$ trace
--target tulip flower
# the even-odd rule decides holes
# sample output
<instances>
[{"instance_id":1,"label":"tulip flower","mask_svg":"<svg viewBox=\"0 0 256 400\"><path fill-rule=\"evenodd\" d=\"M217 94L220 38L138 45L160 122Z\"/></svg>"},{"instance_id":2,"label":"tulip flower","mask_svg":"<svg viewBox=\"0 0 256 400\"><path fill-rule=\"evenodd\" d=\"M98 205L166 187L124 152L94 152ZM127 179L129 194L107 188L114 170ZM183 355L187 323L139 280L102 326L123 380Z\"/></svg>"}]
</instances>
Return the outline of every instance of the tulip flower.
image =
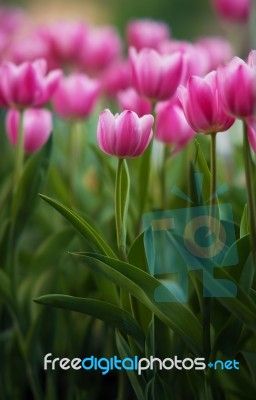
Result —
<instances>
[{"instance_id":1,"label":"tulip flower","mask_svg":"<svg viewBox=\"0 0 256 400\"><path fill-rule=\"evenodd\" d=\"M109 67L104 70L100 77L101 84L102 90L107 96L111 98L115 98L118 92L127 88L130 86L130 70L128 62L122 60L118 60L113 62Z\"/></svg>"},{"instance_id":2,"label":"tulip flower","mask_svg":"<svg viewBox=\"0 0 256 400\"><path fill-rule=\"evenodd\" d=\"M179 52L169 55L161 55L156 51L152 49L144 49L138 52L133 48L130 48L129 53L129 58L131 67L132 79L132 84L139 94L152 100L166 100L172 97L175 93L178 86L182 81L185 72L183 55Z\"/></svg>"},{"instance_id":3,"label":"tulip flower","mask_svg":"<svg viewBox=\"0 0 256 400\"><path fill-rule=\"evenodd\" d=\"M206 52L197 47L191 43L187 41L173 40L169 40L162 43L159 48L160 53L164 55L170 55L177 52L181 52L183 54L186 64L186 74L183 79L186 80L192 75L203 76L209 71L209 61Z\"/></svg>"},{"instance_id":4,"label":"tulip flower","mask_svg":"<svg viewBox=\"0 0 256 400\"><path fill-rule=\"evenodd\" d=\"M100 88L99 81L91 79L84 74L74 74L67 77L63 78L60 83L53 97L53 104L54 110L57 114L63 118L69 119L71 118L75 119L79 119L87 117L92 111L94 107L99 94Z\"/></svg>"},{"instance_id":5,"label":"tulip flower","mask_svg":"<svg viewBox=\"0 0 256 400\"><path fill-rule=\"evenodd\" d=\"M126 34L128 45L133 47L137 49L135 50L140 50L146 47L151 48L157 50L159 45L163 41L169 38L170 34L170 30L167 24L163 22L146 19L139 20L133 20L128 23L127 27Z\"/></svg>"},{"instance_id":6,"label":"tulip flower","mask_svg":"<svg viewBox=\"0 0 256 400\"><path fill-rule=\"evenodd\" d=\"M235 22L244 23L248 21L252 7L252 1L250 0L212 0L213 4L214 7L218 15L225 20L232 21L230 22Z\"/></svg>"},{"instance_id":7,"label":"tulip flower","mask_svg":"<svg viewBox=\"0 0 256 400\"><path fill-rule=\"evenodd\" d=\"M131 110L137 113L139 117L145 115L150 114L152 109L150 101L138 95L138 94L135 89L131 88L127 89L119 92L117 96L118 103L121 109L124 110Z\"/></svg>"},{"instance_id":8,"label":"tulip flower","mask_svg":"<svg viewBox=\"0 0 256 400\"><path fill-rule=\"evenodd\" d=\"M99 28L90 28L86 35L86 39L83 46L79 49L81 66L87 71L95 73L95 72L100 71L107 67L115 60L120 56L121 48L121 41L118 32L114 28L110 27L101 27Z\"/></svg>"},{"instance_id":9,"label":"tulip flower","mask_svg":"<svg viewBox=\"0 0 256 400\"><path fill-rule=\"evenodd\" d=\"M230 42L221 37L205 37L196 41L195 45L197 49L205 53L208 60L208 72L214 70L221 64L230 60L234 54L234 50L231 45Z\"/></svg>"},{"instance_id":10,"label":"tulip flower","mask_svg":"<svg viewBox=\"0 0 256 400\"><path fill-rule=\"evenodd\" d=\"M53 71L46 75L47 65L45 60L38 60L34 62L26 62L18 66L10 62L3 64L0 68L0 91L5 101L9 107L21 108L19 109L37 106L41 106L47 103L53 94L57 87L62 74L60 70Z\"/></svg>"},{"instance_id":11,"label":"tulip flower","mask_svg":"<svg viewBox=\"0 0 256 400\"><path fill-rule=\"evenodd\" d=\"M45 41L39 36L34 32L30 32L29 36L19 40L15 40L11 45L9 51L9 56L11 60L17 64L20 64L26 61L32 62L42 58L47 60L48 69L52 69L50 64L57 65L50 58L50 54L49 49Z\"/></svg>"},{"instance_id":12,"label":"tulip flower","mask_svg":"<svg viewBox=\"0 0 256 400\"><path fill-rule=\"evenodd\" d=\"M48 26L42 27L38 30L38 34L44 41L48 49L50 59L54 61L56 66L61 66L64 64L70 64L77 63L80 56L80 52L83 46L87 36L88 28L83 22L71 21L60 21Z\"/></svg>"},{"instance_id":13,"label":"tulip flower","mask_svg":"<svg viewBox=\"0 0 256 400\"><path fill-rule=\"evenodd\" d=\"M156 129L155 138L160 141L167 145L172 146L179 150L186 146L187 143L195 136L195 132L188 123L185 117L180 101L176 98L167 102L159 103L156 108Z\"/></svg>"},{"instance_id":14,"label":"tulip flower","mask_svg":"<svg viewBox=\"0 0 256 400\"><path fill-rule=\"evenodd\" d=\"M149 144L153 134L152 130L154 119L152 115L145 115L140 118L138 116L134 111L124 111L120 114L113 115L107 108L100 114L97 131L97 137L99 146L103 152L121 158L136 157L142 154L146 149Z\"/></svg>"},{"instance_id":15,"label":"tulip flower","mask_svg":"<svg viewBox=\"0 0 256 400\"><path fill-rule=\"evenodd\" d=\"M233 118L226 114L222 107L217 81L216 72L213 71L203 78L193 76L189 78L186 88L182 85L178 91L178 95L182 104L187 121L195 132L210 134L228 130L234 122Z\"/></svg>"},{"instance_id":16,"label":"tulip flower","mask_svg":"<svg viewBox=\"0 0 256 400\"><path fill-rule=\"evenodd\" d=\"M48 110L40 109L26 109L23 114L23 134L24 150L28 153L32 153L38 150L45 144L49 137L52 131L52 118L51 114ZM19 111L15 110L9 110L6 117L6 129L9 140L12 145L16 147L18 143L19 128L20 120L21 116Z\"/></svg>"},{"instance_id":17,"label":"tulip flower","mask_svg":"<svg viewBox=\"0 0 256 400\"><path fill-rule=\"evenodd\" d=\"M249 57L248 64L238 57L233 58L227 65L223 65L218 68L217 74L219 91L221 98L222 106L227 113L237 118L245 118L253 115L256 108L256 72L253 63L254 52L251 52Z\"/></svg>"}]
</instances>

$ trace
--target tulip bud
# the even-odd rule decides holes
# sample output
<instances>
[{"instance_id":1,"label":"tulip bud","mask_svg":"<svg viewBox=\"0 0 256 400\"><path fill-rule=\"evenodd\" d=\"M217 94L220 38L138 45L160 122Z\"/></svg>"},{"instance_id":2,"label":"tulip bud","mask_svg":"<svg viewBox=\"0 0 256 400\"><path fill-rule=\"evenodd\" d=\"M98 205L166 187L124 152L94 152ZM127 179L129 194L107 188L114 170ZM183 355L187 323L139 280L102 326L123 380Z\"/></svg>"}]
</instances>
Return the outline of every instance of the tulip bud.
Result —
<instances>
[{"instance_id":1,"label":"tulip bud","mask_svg":"<svg viewBox=\"0 0 256 400\"><path fill-rule=\"evenodd\" d=\"M167 102L159 103L156 108L156 132L155 137L157 140L174 147L180 150L195 136L195 132L190 126L187 121L182 108L180 101L176 98Z\"/></svg>"},{"instance_id":2,"label":"tulip bud","mask_svg":"<svg viewBox=\"0 0 256 400\"><path fill-rule=\"evenodd\" d=\"M157 50L160 43L169 38L170 32L168 25L163 22L146 19L142 19L140 20L133 20L128 23L126 33L128 45L133 47L137 50L140 50L146 47L151 48Z\"/></svg>"},{"instance_id":3,"label":"tulip bud","mask_svg":"<svg viewBox=\"0 0 256 400\"><path fill-rule=\"evenodd\" d=\"M252 1L250 0L212 0L213 4L214 7L218 15L225 20L227 20L233 22L244 23L248 21L250 14L252 6Z\"/></svg>"},{"instance_id":4,"label":"tulip bud","mask_svg":"<svg viewBox=\"0 0 256 400\"><path fill-rule=\"evenodd\" d=\"M144 98L140 97L136 91L132 88L127 89L119 92L117 96L118 102L119 105L122 110L131 110L137 113L139 117L145 115L150 114L152 109L150 101Z\"/></svg>"},{"instance_id":5,"label":"tulip bud","mask_svg":"<svg viewBox=\"0 0 256 400\"><path fill-rule=\"evenodd\" d=\"M32 153L38 150L45 144L49 137L52 131L52 118L51 114L48 110L38 109L28 109L24 111L23 118L24 151L28 153ZM6 127L7 135L11 144L16 147L18 141L20 118L20 112L16 110L11 110L7 113L6 120Z\"/></svg>"},{"instance_id":6,"label":"tulip bud","mask_svg":"<svg viewBox=\"0 0 256 400\"><path fill-rule=\"evenodd\" d=\"M139 118L137 114L132 111L125 111L120 114L113 115L109 110L105 110L100 114L97 131L98 144L102 151L110 155L118 156L119 158L136 157L142 154L146 149L153 135L152 128L154 120L153 115L146 115L140 118Z\"/></svg>"},{"instance_id":7,"label":"tulip bud","mask_svg":"<svg viewBox=\"0 0 256 400\"><path fill-rule=\"evenodd\" d=\"M169 55L161 55L153 49L143 49L138 53L134 48L130 48L129 53L129 58L131 67L132 79L132 83L134 87L140 95L153 100L167 100L173 96L184 75L184 62L183 55L179 52Z\"/></svg>"},{"instance_id":8,"label":"tulip bud","mask_svg":"<svg viewBox=\"0 0 256 400\"><path fill-rule=\"evenodd\" d=\"M195 132L209 134L228 130L234 122L234 119L227 115L223 110L221 102L217 83L216 72L214 71L202 78L193 76L189 78L186 88L181 86L178 91L178 95L182 104L187 121Z\"/></svg>"},{"instance_id":9,"label":"tulip bud","mask_svg":"<svg viewBox=\"0 0 256 400\"><path fill-rule=\"evenodd\" d=\"M45 60L38 60L34 62L26 62L18 66L10 62L3 64L0 68L0 91L5 101L9 107L24 108L43 105L47 103L56 89L62 74L60 70L53 71L46 75L47 67Z\"/></svg>"},{"instance_id":10,"label":"tulip bud","mask_svg":"<svg viewBox=\"0 0 256 400\"><path fill-rule=\"evenodd\" d=\"M233 58L228 64L220 66L217 71L218 85L223 109L229 114L237 118L245 118L253 115L256 109L256 71L254 65L254 52L251 52L249 57L248 64L238 57Z\"/></svg>"},{"instance_id":11,"label":"tulip bud","mask_svg":"<svg viewBox=\"0 0 256 400\"><path fill-rule=\"evenodd\" d=\"M54 110L60 117L70 119L70 118L79 119L84 118L89 116L92 111L94 107L100 91L100 86L97 80L91 79L84 74L74 74L67 77L63 78L60 83L58 88L53 97L53 106Z\"/></svg>"}]
</instances>

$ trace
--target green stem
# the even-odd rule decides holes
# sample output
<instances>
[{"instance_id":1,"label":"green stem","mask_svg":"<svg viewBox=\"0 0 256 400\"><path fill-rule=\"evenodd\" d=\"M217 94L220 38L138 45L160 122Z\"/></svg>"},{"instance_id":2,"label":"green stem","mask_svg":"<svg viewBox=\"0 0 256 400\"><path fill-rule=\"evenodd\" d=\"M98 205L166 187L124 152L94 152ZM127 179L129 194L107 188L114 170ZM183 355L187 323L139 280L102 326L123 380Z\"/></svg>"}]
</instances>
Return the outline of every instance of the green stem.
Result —
<instances>
[{"instance_id":1,"label":"green stem","mask_svg":"<svg viewBox=\"0 0 256 400\"><path fill-rule=\"evenodd\" d=\"M24 139L23 118L23 111L20 111L19 119L18 138L16 152L16 157L14 171L13 193L15 193L17 189L19 182L20 178L22 174L24 159Z\"/></svg>"},{"instance_id":2,"label":"green stem","mask_svg":"<svg viewBox=\"0 0 256 400\"><path fill-rule=\"evenodd\" d=\"M72 120L69 125L68 140L68 147L67 151L68 155L68 162L69 166L68 171L68 180L70 191L70 200L71 206L75 207L75 180L76 176L77 168L80 162L81 150L82 145L81 141L80 128L80 121Z\"/></svg>"},{"instance_id":3,"label":"green stem","mask_svg":"<svg viewBox=\"0 0 256 400\"><path fill-rule=\"evenodd\" d=\"M216 197L214 196L216 191L216 183L217 179L216 174L217 170L216 155L216 133L212 133L214 134L211 134L211 194L210 192L211 198L211 203L212 205L216 204Z\"/></svg>"},{"instance_id":4,"label":"green stem","mask_svg":"<svg viewBox=\"0 0 256 400\"><path fill-rule=\"evenodd\" d=\"M127 398L127 379L126 374L124 371L120 371L118 382L118 389L117 400L126 400Z\"/></svg>"},{"instance_id":5,"label":"green stem","mask_svg":"<svg viewBox=\"0 0 256 400\"><path fill-rule=\"evenodd\" d=\"M210 330L211 328L211 310L212 302L210 297L205 297L203 303L203 347L206 360L206 363L208 363L210 357L211 351L211 334ZM210 196L211 199L209 216L211 217L210 221L215 221L214 210L214 206L216 203L216 195L215 197L216 189L217 173L216 150L216 133L212 133L211 136L211 173ZM208 376L205 372L205 399L207 400L211 399L211 389ZM216 226L211 226L212 233L216 231ZM212 222L209 223L212 225ZM211 257L211 254L208 255Z\"/></svg>"},{"instance_id":6,"label":"green stem","mask_svg":"<svg viewBox=\"0 0 256 400\"><path fill-rule=\"evenodd\" d=\"M126 226L127 214L128 210L129 198L130 182L128 169L127 165L126 160L122 159L118 159L118 164L116 176L115 195L115 211L116 223L117 245L120 257L123 261L127 261L126 246ZM127 186L123 191L122 186L122 173L124 167L126 175L127 181Z\"/></svg>"},{"instance_id":7,"label":"green stem","mask_svg":"<svg viewBox=\"0 0 256 400\"><path fill-rule=\"evenodd\" d=\"M163 156L160 174L161 192L161 199L162 209L164 210L166 207L166 195L167 197L166 188L166 164L169 152L170 152L170 150L169 146L165 145L164 146Z\"/></svg>"},{"instance_id":8,"label":"green stem","mask_svg":"<svg viewBox=\"0 0 256 400\"><path fill-rule=\"evenodd\" d=\"M244 162L246 182L247 189L248 205L249 212L250 230L250 237L252 253L254 265L256 269L256 249L255 245L256 241L256 211L254 187L253 178L253 169L252 171L253 166L251 157L249 141L248 140L247 126L245 120L243 123L243 146Z\"/></svg>"}]
</instances>

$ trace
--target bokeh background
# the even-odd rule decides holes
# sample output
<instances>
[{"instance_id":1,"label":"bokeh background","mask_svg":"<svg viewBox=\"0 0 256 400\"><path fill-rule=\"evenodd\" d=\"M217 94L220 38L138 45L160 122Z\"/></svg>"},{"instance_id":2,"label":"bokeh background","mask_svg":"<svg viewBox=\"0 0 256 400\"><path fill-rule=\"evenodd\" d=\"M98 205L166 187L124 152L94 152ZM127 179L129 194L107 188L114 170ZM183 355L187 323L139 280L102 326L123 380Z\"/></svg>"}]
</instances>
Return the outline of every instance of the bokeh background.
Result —
<instances>
[{"instance_id":1,"label":"bokeh background","mask_svg":"<svg viewBox=\"0 0 256 400\"><path fill-rule=\"evenodd\" d=\"M183 38L188 39L193 39L201 35L222 34L226 31L225 27L220 23L211 7L210 1L200 0L130 0L72 0L38 0L34 1L30 0L10 1L7 0L0 3L11 6L16 4L26 8L32 16L35 21L51 21L64 18L75 19L79 18L94 24L102 24L111 23L119 27L121 33L124 34L125 26L128 20L135 18L144 18L149 17L163 20L171 25L174 36L179 39ZM239 35L238 33L234 39L233 33L232 36L234 41Z\"/></svg>"}]
</instances>

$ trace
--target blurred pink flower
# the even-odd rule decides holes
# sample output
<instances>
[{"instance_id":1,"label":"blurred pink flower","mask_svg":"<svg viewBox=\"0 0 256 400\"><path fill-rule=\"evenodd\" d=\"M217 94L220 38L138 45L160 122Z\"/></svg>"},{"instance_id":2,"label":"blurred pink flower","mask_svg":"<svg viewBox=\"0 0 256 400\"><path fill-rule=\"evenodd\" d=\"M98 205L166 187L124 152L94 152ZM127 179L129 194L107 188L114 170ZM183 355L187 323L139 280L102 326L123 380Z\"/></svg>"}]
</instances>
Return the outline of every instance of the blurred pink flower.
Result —
<instances>
[{"instance_id":1,"label":"blurred pink flower","mask_svg":"<svg viewBox=\"0 0 256 400\"><path fill-rule=\"evenodd\" d=\"M208 72L209 72L215 69L222 63L227 62L232 58L234 54L234 50L229 41L221 37L206 37L200 39L196 41L195 46L200 50L205 52L208 59Z\"/></svg>"},{"instance_id":2,"label":"blurred pink flower","mask_svg":"<svg viewBox=\"0 0 256 400\"><path fill-rule=\"evenodd\" d=\"M32 63L26 62L18 66L10 62L2 64L0 68L0 91L5 101L9 107L23 108L27 107L40 106L48 102L56 89L59 83L62 73L60 70L53 71L46 76L47 64L44 60L38 60Z\"/></svg>"},{"instance_id":3,"label":"blurred pink flower","mask_svg":"<svg viewBox=\"0 0 256 400\"><path fill-rule=\"evenodd\" d=\"M203 78L193 76L189 78L186 88L182 85L178 91L178 95L181 101L187 121L195 132L209 134L228 130L234 122L234 119L227 115L223 110L219 94L217 82L216 72L213 71Z\"/></svg>"},{"instance_id":4,"label":"blurred pink flower","mask_svg":"<svg viewBox=\"0 0 256 400\"><path fill-rule=\"evenodd\" d=\"M186 75L184 78L186 81L191 75L204 76L209 70L209 60L207 54L199 48L187 41L173 40L172 39L162 43L159 48L160 53L164 55L170 55L177 52L181 52L184 56L185 61L186 65Z\"/></svg>"},{"instance_id":5,"label":"blurred pink flower","mask_svg":"<svg viewBox=\"0 0 256 400\"><path fill-rule=\"evenodd\" d=\"M254 152L256 153L256 116L251 116L253 117L248 117L246 120L248 131L248 138L251 146Z\"/></svg>"},{"instance_id":6,"label":"blurred pink flower","mask_svg":"<svg viewBox=\"0 0 256 400\"><path fill-rule=\"evenodd\" d=\"M178 98L165 102L159 103L156 108L156 129L155 138L160 141L167 145L174 146L175 150L180 150L195 136L195 132L188 123L184 114L182 106Z\"/></svg>"},{"instance_id":7,"label":"blurred pink flower","mask_svg":"<svg viewBox=\"0 0 256 400\"><path fill-rule=\"evenodd\" d=\"M152 115L146 115L140 118L138 116L134 111L124 111L120 114L113 115L109 110L104 110L99 117L97 132L98 144L102 151L110 155L116 156L120 158L136 157L142 154L146 149L149 144L153 134L152 129L154 119Z\"/></svg>"},{"instance_id":8,"label":"blurred pink flower","mask_svg":"<svg viewBox=\"0 0 256 400\"><path fill-rule=\"evenodd\" d=\"M94 107L99 94L100 89L100 85L98 81L91 79L86 75L77 73L69 76L62 79L53 97L53 103L54 111L60 116L64 118L74 118L78 119L87 117L92 111Z\"/></svg>"},{"instance_id":9,"label":"blurred pink flower","mask_svg":"<svg viewBox=\"0 0 256 400\"><path fill-rule=\"evenodd\" d=\"M213 5L218 15L225 20L230 20L228 21L243 23L248 21L252 7L252 1L250 0L212 0Z\"/></svg>"},{"instance_id":10,"label":"blurred pink flower","mask_svg":"<svg viewBox=\"0 0 256 400\"><path fill-rule=\"evenodd\" d=\"M138 94L134 88L129 88L127 89L119 92L117 96L119 107L123 110L129 110L133 111L137 113L139 117L145 115L150 114L152 110L152 107L150 101L142 97Z\"/></svg>"},{"instance_id":11,"label":"blurred pink flower","mask_svg":"<svg viewBox=\"0 0 256 400\"><path fill-rule=\"evenodd\" d=\"M22 108L27 107L40 106L48 102L56 89L59 83L62 73L60 70L53 71L46 76L47 64L45 60L38 60L32 63L26 62L18 66L10 62L2 64L0 68L0 91L4 99L10 108L11 107Z\"/></svg>"},{"instance_id":12,"label":"blurred pink flower","mask_svg":"<svg viewBox=\"0 0 256 400\"><path fill-rule=\"evenodd\" d=\"M112 62L120 56L121 48L121 40L117 31L112 27L100 27L98 28L90 28L87 33L86 39L81 47L79 48L80 60L81 65L86 71L94 74L109 66Z\"/></svg>"},{"instance_id":13,"label":"blurred pink flower","mask_svg":"<svg viewBox=\"0 0 256 400\"><path fill-rule=\"evenodd\" d=\"M169 38L170 34L170 30L167 24L163 22L149 19L142 19L138 20L133 20L128 23L126 31L126 35L128 44L128 46L132 46L136 48L136 50L140 50L145 47L152 48L157 50L160 43L165 40Z\"/></svg>"},{"instance_id":14,"label":"blurred pink flower","mask_svg":"<svg viewBox=\"0 0 256 400\"><path fill-rule=\"evenodd\" d=\"M185 72L183 55L179 52L169 55L161 55L153 49L142 49L139 53L133 48L129 48L129 58L131 67L132 79L132 83L134 87L140 95L153 100L166 100L172 97L175 93L178 86L182 81Z\"/></svg>"},{"instance_id":15,"label":"blurred pink flower","mask_svg":"<svg viewBox=\"0 0 256 400\"><path fill-rule=\"evenodd\" d=\"M51 114L48 110L38 109L28 109L24 111L23 119L24 141L24 150L29 153L33 153L39 149L45 144L49 137L52 131L52 118ZM20 112L16 110L9 110L6 117L6 127L7 135L9 139L11 144L16 147L18 139L19 127L20 116Z\"/></svg>"},{"instance_id":16,"label":"blurred pink flower","mask_svg":"<svg viewBox=\"0 0 256 400\"><path fill-rule=\"evenodd\" d=\"M251 52L249 57L248 64L238 57L234 57L227 65L221 65L218 69L217 74L219 90L221 98L222 106L227 113L237 118L244 118L254 115L256 108L256 85L255 52Z\"/></svg>"},{"instance_id":17,"label":"blurred pink flower","mask_svg":"<svg viewBox=\"0 0 256 400\"><path fill-rule=\"evenodd\" d=\"M48 68L49 70L49 58L50 52L49 54L49 49L45 41L38 35L34 32L30 32L30 35L24 38L13 41L10 47L9 52L9 57L14 63L19 64L27 61L31 62L42 58L47 60Z\"/></svg>"},{"instance_id":18,"label":"blurred pink flower","mask_svg":"<svg viewBox=\"0 0 256 400\"><path fill-rule=\"evenodd\" d=\"M100 77L101 84L103 93L110 97L115 98L119 90L123 90L130 86L130 82L131 80L129 64L127 61L121 60L117 60L112 63L109 67L104 70Z\"/></svg>"},{"instance_id":19,"label":"blurred pink flower","mask_svg":"<svg viewBox=\"0 0 256 400\"><path fill-rule=\"evenodd\" d=\"M80 53L84 45L88 32L88 28L85 23L78 21L59 21L51 25L38 28L38 34L44 41L48 49L49 56L54 65L59 66L65 66L65 64L77 64L80 57Z\"/></svg>"}]
</instances>

